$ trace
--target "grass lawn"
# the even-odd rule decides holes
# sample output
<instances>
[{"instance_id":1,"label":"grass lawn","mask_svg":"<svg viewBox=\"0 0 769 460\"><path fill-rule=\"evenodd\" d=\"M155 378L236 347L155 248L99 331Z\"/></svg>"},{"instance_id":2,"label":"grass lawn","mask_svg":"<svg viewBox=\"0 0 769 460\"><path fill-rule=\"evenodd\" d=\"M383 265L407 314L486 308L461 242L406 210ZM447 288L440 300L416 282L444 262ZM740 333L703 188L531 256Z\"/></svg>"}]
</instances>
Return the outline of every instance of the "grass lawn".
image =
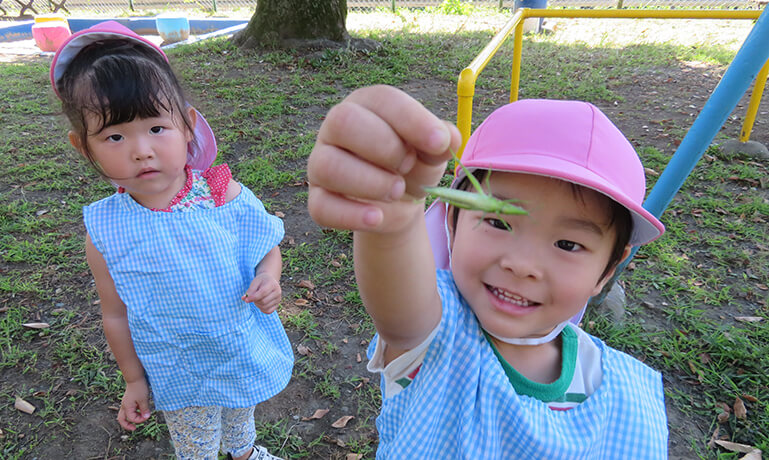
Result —
<instances>
[{"instance_id":1,"label":"grass lawn","mask_svg":"<svg viewBox=\"0 0 769 460\"><path fill-rule=\"evenodd\" d=\"M325 51L313 54L279 51L241 51L222 38L171 50L168 55L192 101L211 123L219 143L219 162L228 162L236 178L251 188L285 223L282 317L296 353L293 381L281 394L257 408L260 443L287 458L373 458L376 447L375 418L380 401L377 378L365 372L365 351L374 329L362 308L352 273L351 234L318 228L307 216L306 159L312 148L316 131L328 109L358 86L383 83L401 87L442 117L455 120L457 75L502 25L505 17L476 11L464 16L399 11L349 15L348 27L355 36L376 39L382 47L370 52ZM81 207L115 191L79 159L66 140L67 126L48 82L49 57L29 57L0 63L0 453L1 459L52 458L174 458L162 417L155 415L135 433L122 432L114 420L124 384L102 334L97 298L84 256ZM724 155L715 144L707 151L662 218L668 232L659 240L642 248L620 280L628 299L621 319L601 310L588 312L584 329L663 372L671 435L671 458L738 458L742 456L709 441L726 440L769 451L769 243L766 236L769 213L769 177L766 160ZM629 137L645 163L649 189L691 125L750 29L750 21L560 20L553 34L524 37L521 96L587 100L601 107ZM512 43L507 43L482 74L476 90L474 124L507 100ZM744 97L714 142L738 137L747 102ZM751 138L769 145L769 101L766 95ZM13 407L21 399L36 408L31 415Z\"/></svg>"}]
</instances>

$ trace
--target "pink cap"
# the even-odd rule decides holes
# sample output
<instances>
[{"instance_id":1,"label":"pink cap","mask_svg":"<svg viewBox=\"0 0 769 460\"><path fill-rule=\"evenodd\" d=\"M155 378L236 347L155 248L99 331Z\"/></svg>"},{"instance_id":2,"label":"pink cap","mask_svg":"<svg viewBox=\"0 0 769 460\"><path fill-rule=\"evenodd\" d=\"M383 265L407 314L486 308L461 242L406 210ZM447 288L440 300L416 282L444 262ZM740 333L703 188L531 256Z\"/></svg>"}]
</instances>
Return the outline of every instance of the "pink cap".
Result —
<instances>
[{"instance_id":1,"label":"pink cap","mask_svg":"<svg viewBox=\"0 0 769 460\"><path fill-rule=\"evenodd\" d=\"M472 134L463 152L462 162L468 170L483 169L497 171L533 174L559 179L587 187L605 195L627 208L632 215L633 229L629 242L632 246L645 244L659 237L664 231L663 223L642 207L646 191L644 169L636 152L622 133L599 109L590 103L574 101L538 100L522 100L504 106L493 112ZM426 217L429 235L438 268L449 268L448 241L446 227L446 205L436 202L427 210ZM465 173L459 168L453 186L457 185Z\"/></svg>"},{"instance_id":2,"label":"pink cap","mask_svg":"<svg viewBox=\"0 0 769 460\"><path fill-rule=\"evenodd\" d=\"M71 35L59 48L53 58L50 71L50 78L55 94L60 97L57 86L58 82L73 59L83 48L96 41L115 38L119 39L132 40L140 44L146 45L155 50L168 62L167 56L159 46L119 23L115 21L105 21ZM197 120L193 130L196 141L188 144L188 164L194 169L202 170L208 168L216 158L217 152L216 140L212 130L203 116L197 111Z\"/></svg>"}]
</instances>

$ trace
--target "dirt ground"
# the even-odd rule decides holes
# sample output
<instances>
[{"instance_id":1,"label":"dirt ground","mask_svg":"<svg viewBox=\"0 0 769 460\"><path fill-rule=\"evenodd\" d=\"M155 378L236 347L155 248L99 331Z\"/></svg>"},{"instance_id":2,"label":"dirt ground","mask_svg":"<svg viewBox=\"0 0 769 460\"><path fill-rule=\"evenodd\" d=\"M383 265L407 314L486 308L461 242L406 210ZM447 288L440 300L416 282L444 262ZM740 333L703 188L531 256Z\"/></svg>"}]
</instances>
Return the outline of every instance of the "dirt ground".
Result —
<instances>
[{"instance_id":1,"label":"dirt ground","mask_svg":"<svg viewBox=\"0 0 769 460\"><path fill-rule=\"evenodd\" d=\"M278 211L283 213L287 237L281 245L283 251L300 251L303 246L325 241L321 255L328 265L319 268L338 277L337 282L318 286L309 285L305 282L316 267L286 267L284 273L284 316L294 316L309 308L318 324L313 328L305 328L298 324L287 326L289 337L295 347L297 361L295 377L282 393L259 406L257 415L262 435L270 446L282 447L292 452L307 452L306 458L361 458L350 452L366 452L365 458L373 458L378 379L366 372L365 351L372 334L370 325L361 314L353 309L354 303L350 299L352 276L349 270L349 239L323 231L312 222L299 195L306 191L306 184L300 182L289 188L275 191L272 200L283 205ZM703 106L725 69L721 66L682 62L679 66L646 71L633 76L632 82L612 89L624 99L620 102L607 102L600 106L636 146L652 146L670 155L681 140L658 128L666 124L689 127ZM62 415L71 427L67 430L36 423L36 436L48 439L23 458L38 459L158 459L171 457L173 451L164 431L154 439L127 436L115 422L115 401L105 399L68 402L68 391L77 391L77 383L62 381L57 388L40 389L54 394L67 409ZM709 436L709 421L692 418L669 405L671 458L686 459L693 457L690 445L693 439L706 440ZM455 83L414 78L401 87L445 119L455 119ZM744 97L721 132L719 138L737 138L748 99ZM751 138L769 145L766 111L761 111ZM32 386L20 369L5 369L3 373L3 385L22 382ZM78 315L79 324L99 324L98 307L86 307ZM312 108L303 116L309 130L319 127L323 112ZM332 401L318 390L318 381L332 382L341 394ZM216 106L214 98L207 98L202 113L226 112L229 108ZM106 347L97 327L89 331L88 341ZM27 53L12 60L51 60L49 55ZM345 416L354 416L344 428L335 428L331 424ZM485 98L500 100L497 95L480 92L475 96L479 101ZM481 119L492 107L481 105L475 116ZM25 433L13 433L6 428L0 435L23 437ZM329 410L322 418L311 418L318 409ZM666 377L666 386L676 386L676 376ZM84 298L72 298L73 304L84 305ZM14 426L9 419L0 423L4 427ZM84 274L83 289L90 282ZM26 416L13 413L15 421ZM240 146L234 144L231 149L236 152ZM282 78L279 73L268 78Z\"/></svg>"}]
</instances>

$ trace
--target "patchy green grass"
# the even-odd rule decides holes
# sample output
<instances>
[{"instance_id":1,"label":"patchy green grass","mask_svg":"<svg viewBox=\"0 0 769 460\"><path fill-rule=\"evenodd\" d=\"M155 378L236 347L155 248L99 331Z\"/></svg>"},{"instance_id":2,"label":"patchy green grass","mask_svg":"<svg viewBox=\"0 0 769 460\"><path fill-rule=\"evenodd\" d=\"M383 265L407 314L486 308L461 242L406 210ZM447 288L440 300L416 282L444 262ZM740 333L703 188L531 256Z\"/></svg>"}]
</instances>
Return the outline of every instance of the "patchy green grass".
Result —
<instances>
[{"instance_id":1,"label":"patchy green grass","mask_svg":"<svg viewBox=\"0 0 769 460\"><path fill-rule=\"evenodd\" d=\"M445 2L440 14L405 10L349 15L354 35L379 41L381 48L366 52L328 51L305 56L293 51L241 51L223 38L173 49L168 54L193 102L213 126L221 152L217 161L230 163L236 179L255 190L272 212L283 212L287 235L281 246L284 260L282 317L297 355L290 387L257 409L259 443L285 458L342 458L349 453L372 459L376 448L374 418L381 403L377 378L365 372L365 350L375 330L355 289L350 233L318 229L306 215L306 160L325 112L357 86L384 83L402 87L444 118L455 119L457 74L491 38L501 22L489 12L472 10L466 2ZM101 333L99 307L83 253L82 206L113 193L114 188L89 169L66 142L67 126L48 87L48 60L34 59L20 63L0 63L0 380L0 458L172 458L163 418L159 414L126 437L114 420L123 382ZM585 324L588 331L662 371L670 409L672 452L687 458L737 458L734 454L708 447L712 433L769 452L769 328L769 248L765 240L769 201L766 164L709 149L663 217L667 235L641 250L622 280L629 302L623 323L589 312ZM670 22L559 21L555 34L524 37L521 96L589 100L604 109L635 143L647 169L661 172L734 53L744 31L735 26L701 37L704 28L692 23L670 40ZM507 100L513 44L507 42L481 75L476 89L474 123ZM17 396L36 406L33 415L12 408ZM736 137L740 124L728 124L717 138ZM747 409L744 419L734 413L737 397ZM753 129L758 141L769 142L765 129ZM344 428L332 428L333 421L352 416ZM319 419L310 418L318 408L330 411ZM27 323L47 323L47 327L32 330Z\"/></svg>"}]
</instances>

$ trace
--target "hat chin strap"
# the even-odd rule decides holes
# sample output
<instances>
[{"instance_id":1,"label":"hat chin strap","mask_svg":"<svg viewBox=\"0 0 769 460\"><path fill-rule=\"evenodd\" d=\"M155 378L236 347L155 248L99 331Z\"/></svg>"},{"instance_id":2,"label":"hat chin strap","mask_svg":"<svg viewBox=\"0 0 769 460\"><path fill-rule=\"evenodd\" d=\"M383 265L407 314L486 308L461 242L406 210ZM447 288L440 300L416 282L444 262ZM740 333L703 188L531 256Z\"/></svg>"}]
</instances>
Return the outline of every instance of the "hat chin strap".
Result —
<instances>
[{"instance_id":1,"label":"hat chin strap","mask_svg":"<svg viewBox=\"0 0 769 460\"><path fill-rule=\"evenodd\" d=\"M497 339L505 343L513 345L526 345L530 346L548 343L555 339L566 326L570 322L567 320L556 325L552 331L546 335L541 337L527 338L513 338L503 337L486 330L487 333Z\"/></svg>"}]
</instances>

